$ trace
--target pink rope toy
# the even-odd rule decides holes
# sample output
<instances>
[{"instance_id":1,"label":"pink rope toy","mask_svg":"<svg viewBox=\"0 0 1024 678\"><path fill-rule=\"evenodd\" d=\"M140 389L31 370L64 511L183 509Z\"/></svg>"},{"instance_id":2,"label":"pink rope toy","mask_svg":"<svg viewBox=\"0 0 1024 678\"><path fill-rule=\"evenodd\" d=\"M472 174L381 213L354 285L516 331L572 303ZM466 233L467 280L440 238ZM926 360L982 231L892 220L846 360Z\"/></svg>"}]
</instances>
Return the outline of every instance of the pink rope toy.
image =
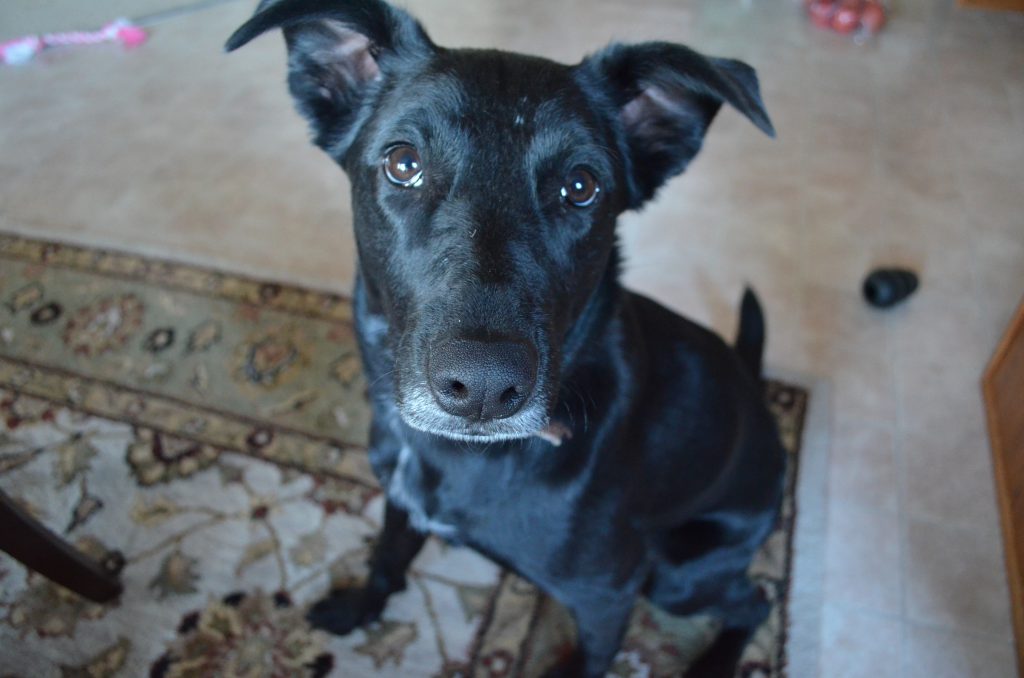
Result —
<instances>
[{"instance_id":1,"label":"pink rope toy","mask_svg":"<svg viewBox=\"0 0 1024 678\"><path fill-rule=\"evenodd\" d=\"M0 43L0 61L7 64L21 64L26 63L43 50L55 47L99 44L105 42L120 42L126 47L135 47L144 43L148 37L145 30L126 19L118 19L106 25L96 32L66 32L27 36Z\"/></svg>"}]
</instances>

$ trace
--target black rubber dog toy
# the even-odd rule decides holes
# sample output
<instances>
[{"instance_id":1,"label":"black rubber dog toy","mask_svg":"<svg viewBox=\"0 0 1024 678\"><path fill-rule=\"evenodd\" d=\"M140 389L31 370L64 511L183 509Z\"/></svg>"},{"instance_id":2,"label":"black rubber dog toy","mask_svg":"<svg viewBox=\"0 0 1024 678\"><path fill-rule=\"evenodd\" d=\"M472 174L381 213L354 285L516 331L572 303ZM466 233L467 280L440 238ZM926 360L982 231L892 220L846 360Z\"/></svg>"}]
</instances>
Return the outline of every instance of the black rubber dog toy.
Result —
<instances>
[{"instance_id":1,"label":"black rubber dog toy","mask_svg":"<svg viewBox=\"0 0 1024 678\"><path fill-rule=\"evenodd\" d=\"M863 294L869 304L878 308L886 308L894 305L910 296L917 288L919 283L918 276L912 271L897 268L887 269L883 268L872 271L866 278L863 284Z\"/></svg>"}]
</instances>

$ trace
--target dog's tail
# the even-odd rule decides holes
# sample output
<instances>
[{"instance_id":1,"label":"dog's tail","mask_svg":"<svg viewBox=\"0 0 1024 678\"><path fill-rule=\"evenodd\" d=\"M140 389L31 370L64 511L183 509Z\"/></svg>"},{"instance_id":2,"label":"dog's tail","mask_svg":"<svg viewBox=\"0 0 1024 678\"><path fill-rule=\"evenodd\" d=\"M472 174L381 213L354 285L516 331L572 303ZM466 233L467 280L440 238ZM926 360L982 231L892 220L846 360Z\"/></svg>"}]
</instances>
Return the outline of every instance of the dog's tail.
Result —
<instances>
[{"instance_id":1,"label":"dog's tail","mask_svg":"<svg viewBox=\"0 0 1024 678\"><path fill-rule=\"evenodd\" d=\"M762 361L766 330L763 312L757 297L748 286L744 292L741 303L739 327L735 344L735 350L743 362L755 377L760 379L761 375Z\"/></svg>"}]
</instances>

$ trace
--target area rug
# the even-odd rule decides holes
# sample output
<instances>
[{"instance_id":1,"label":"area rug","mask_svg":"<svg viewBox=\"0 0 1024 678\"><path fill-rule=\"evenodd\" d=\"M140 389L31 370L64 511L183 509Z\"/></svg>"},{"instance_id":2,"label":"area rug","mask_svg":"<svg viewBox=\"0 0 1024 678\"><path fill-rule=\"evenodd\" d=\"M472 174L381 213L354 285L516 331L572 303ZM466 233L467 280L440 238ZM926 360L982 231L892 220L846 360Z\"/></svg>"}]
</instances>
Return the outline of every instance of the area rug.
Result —
<instances>
[{"instance_id":1,"label":"area rug","mask_svg":"<svg viewBox=\"0 0 1024 678\"><path fill-rule=\"evenodd\" d=\"M304 622L304 609L334 585L356 585L365 574L364 562L381 519L383 500L364 455L368 413L347 298L175 263L0 234L0 487L67 540L98 558L114 548L125 555L124 594L109 606L86 602L0 554L0 674L40 678L52 676L491 676L536 676L573 642L567 613L529 584L472 552L432 539L413 565L408 589L392 598L380 622L341 639L313 630ZM791 456L785 503L779 524L750 569L774 608L744 654L743 676L785 676L787 613L795 509L793 492L807 392L793 385L770 381L765 392ZM613 676L678 676L717 632L711 619L670 617L641 601L614 667Z\"/></svg>"}]
</instances>

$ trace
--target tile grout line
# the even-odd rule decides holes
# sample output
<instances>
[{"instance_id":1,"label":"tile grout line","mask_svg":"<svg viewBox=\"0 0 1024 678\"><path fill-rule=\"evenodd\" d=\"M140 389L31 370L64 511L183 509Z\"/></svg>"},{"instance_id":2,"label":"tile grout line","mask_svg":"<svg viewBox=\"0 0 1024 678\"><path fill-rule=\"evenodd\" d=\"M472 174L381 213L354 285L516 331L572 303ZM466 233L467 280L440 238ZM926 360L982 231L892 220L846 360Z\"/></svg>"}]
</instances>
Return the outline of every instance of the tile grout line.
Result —
<instances>
[{"instance_id":1,"label":"tile grout line","mask_svg":"<svg viewBox=\"0 0 1024 678\"><path fill-rule=\"evenodd\" d=\"M889 386L893 395L894 414L890 423L892 451L896 468L896 495L897 535L897 563L900 601L897 646L898 674L904 675L907 662L906 652L907 584L907 572L909 522L907 515L907 475L906 460L903 445L903 382L896 367L898 360L898 347L895 338L895 330L893 322L885 322L883 328L888 369L891 379ZM878 72L873 67L870 71L872 84L874 127L881 129L881 111L882 101ZM877 134L873 139L873 154L876 170L881 172L884 163Z\"/></svg>"},{"instance_id":2,"label":"tile grout line","mask_svg":"<svg viewBox=\"0 0 1024 678\"><path fill-rule=\"evenodd\" d=\"M828 433L823 442L825 460L822 475L822 542L819 548L820 570L816 582L820 592L816 637L817 656L813 659L818 677L826 676L825 629L825 609L828 604L827 595L827 557L829 540L834 537L829 531L831 495L829 481L831 471L833 438L836 429L835 388L828 388L826 394L828 400L825 405L827 412L825 423ZM806 334L807 330L805 296L811 282L806 263L808 243L808 228L807 163L809 143L805 129L807 125L802 125L797 142L798 165L801 169L801 182L799 211L798 249L801 253L797 287L799 315L797 319ZM805 80L812 65L803 54L800 61ZM810 117L809 111L805 108L802 114Z\"/></svg>"},{"instance_id":3,"label":"tile grout line","mask_svg":"<svg viewBox=\"0 0 1024 678\"><path fill-rule=\"evenodd\" d=\"M977 640L999 643L1013 644L1012 636L1003 637L989 632L972 629L950 627L939 623L910 619L904 619L902 615L874 608L853 603L839 602L830 602L825 605L847 612L875 617L889 621L897 622L902 626L909 626L950 635L962 635Z\"/></svg>"},{"instance_id":4,"label":"tile grout line","mask_svg":"<svg viewBox=\"0 0 1024 678\"><path fill-rule=\"evenodd\" d=\"M223 5L239 1L237 0L198 0L198 1L183 5L177 5L169 8L130 19L133 24L144 27L150 27L176 19L188 16Z\"/></svg>"}]
</instances>

